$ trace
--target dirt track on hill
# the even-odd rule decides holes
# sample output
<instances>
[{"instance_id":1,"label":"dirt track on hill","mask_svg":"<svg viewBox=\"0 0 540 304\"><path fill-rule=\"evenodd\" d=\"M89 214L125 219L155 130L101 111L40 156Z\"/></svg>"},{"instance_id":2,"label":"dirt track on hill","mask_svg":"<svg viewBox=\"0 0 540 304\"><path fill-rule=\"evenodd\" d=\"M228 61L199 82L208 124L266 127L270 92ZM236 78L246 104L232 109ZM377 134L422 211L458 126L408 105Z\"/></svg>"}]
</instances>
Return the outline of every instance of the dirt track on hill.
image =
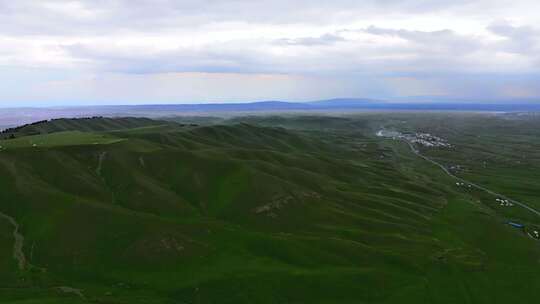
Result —
<instances>
[{"instance_id":1,"label":"dirt track on hill","mask_svg":"<svg viewBox=\"0 0 540 304\"><path fill-rule=\"evenodd\" d=\"M19 232L19 225L16 220L12 217L4 213L0 212L0 217L8 221L14 228L13 233L14 240L13 251L13 257L17 262L20 271L22 271L29 267L26 257L23 251L24 240L24 236ZM81 289L79 289L67 286L62 286L54 288L63 293L68 293L73 294L83 299L86 299Z\"/></svg>"},{"instance_id":2,"label":"dirt track on hill","mask_svg":"<svg viewBox=\"0 0 540 304\"><path fill-rule=\"evenodd\" d=\"M99 176L101 176L101 174L103 163L106 157L107 153L108 152L103 152L99 154L98 159L98 165L96 169L96 174Z\"/></svg>"},{"instance_id":3,"label":"dirt track on hill","mask_svg":"<svg viewBox=\"0 0 540 304\"><path fill-rule=\"evenodd\" d=\"M20 270L24 270L27 265L27 261L23 251L24 240L24 236L19 232L19 225L14 218L4 213L0 212L0 217L8 221L14 228L13 233L14 240L13 251L13 257L17 262Z\"/></svg>"}]
</instances>

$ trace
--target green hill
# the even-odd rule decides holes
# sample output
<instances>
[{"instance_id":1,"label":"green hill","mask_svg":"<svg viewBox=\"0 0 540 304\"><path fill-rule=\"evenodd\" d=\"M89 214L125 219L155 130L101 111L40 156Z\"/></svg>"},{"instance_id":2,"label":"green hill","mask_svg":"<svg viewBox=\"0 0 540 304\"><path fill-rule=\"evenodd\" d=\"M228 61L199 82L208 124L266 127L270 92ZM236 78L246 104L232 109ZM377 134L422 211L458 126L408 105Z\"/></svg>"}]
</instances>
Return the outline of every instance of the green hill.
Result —
<instances>
[{"instance_id":1,"label":"green hill","mask_svg":"<svg viewBox=\"0 0 540 304\"><path fill-rule=\"evenodd\" d=\"M40 121L18 127L6 129L0 134L0 138L8 139L8 138L32 135L46 134L67 131L95 132L128 129L143 127L157 126L167 124L166 122L153 120L146 118L123 117L119 118L90 117L88 118L76 118L70 119L64 118Z\"/></svg>"},{"instance_id":2,"label":"green hill","mask_svg":"<svg viewBox=\"0 0 540 304\"><path fill-rule=\"evenodd\" d=\"M506 303L517 298L530 303L540 295L540 275L537 270L540 247L525 234L501 224L503 217L477 201L483 194L460 191L440 169L414 155L405 144L374 137L372 127L377 122L369 118L293 117L289 118L248 118L231 120L222 125L202 126L184 126L143 119L116 119L56 120L18 129L16 139L1 141L5 147L0 152L0 212L14 220L24 241L21 251L25 260L20 268L20 258L14 258L13 224L5 218L0 223L0 303L202 303ZM29 145L38 141L49 144Z\"/></svg>"}]
</instances>

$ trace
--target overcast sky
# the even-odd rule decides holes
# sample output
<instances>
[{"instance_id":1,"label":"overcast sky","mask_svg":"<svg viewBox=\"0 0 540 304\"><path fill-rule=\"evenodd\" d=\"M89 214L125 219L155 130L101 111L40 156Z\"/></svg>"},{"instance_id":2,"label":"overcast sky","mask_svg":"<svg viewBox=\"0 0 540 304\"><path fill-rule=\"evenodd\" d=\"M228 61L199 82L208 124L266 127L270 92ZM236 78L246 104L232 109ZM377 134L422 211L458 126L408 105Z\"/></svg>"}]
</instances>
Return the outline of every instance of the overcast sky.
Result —
<instances>
[{"instance_id":1,"label":"overcast sky","mask_svg":"<svg viewBox=\"0 0 540 304\"><path fill-rule=\"evenodd\" d=\"M502 99L540 97L540 1L536 0L290 0L104 0L72 1L50 0L0 0L0 106L43 105L183 103L265 100L308 100L338 97L360 97L383 98L424 95Z\"/></svg>"}]
</instances>

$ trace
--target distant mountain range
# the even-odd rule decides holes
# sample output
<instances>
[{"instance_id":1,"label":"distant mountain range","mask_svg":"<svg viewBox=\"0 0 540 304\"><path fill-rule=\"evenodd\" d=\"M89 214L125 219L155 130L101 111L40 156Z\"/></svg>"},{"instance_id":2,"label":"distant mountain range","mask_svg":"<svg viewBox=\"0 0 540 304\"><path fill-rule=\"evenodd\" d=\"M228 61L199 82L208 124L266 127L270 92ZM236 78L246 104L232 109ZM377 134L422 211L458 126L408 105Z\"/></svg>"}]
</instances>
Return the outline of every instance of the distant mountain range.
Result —
<instances>
[{"instance_id":1,"label":"distant mountain range","mask_svg":"<svg viewBox=\"0 0 540 304\"><path fill-rule=\"evenodd\" d=\"M219 103L197 104L181 104L159 105L114 106L110 106L102 107L111 110L153 112L153 111L162 112L218 112L226 112L265 111L310 110L356 109L359 109L372 107L378 105L386 104L387 102L382 100L366 99L335 99L306 102L269 101L265 101L242 103Z\"/></svg>"},{"instance_id":2,"label":"distant mountain range","mask_svg":"<svg viewBox=\"0 0 540 304\"><path fill-rule=\"evenodd\" d=\"M470 102L466 99L450 99L421 96L404 98L393 101L359 98L341 98L308 102L265 101L245 103L176 104L162 105L121 105L99 106L63 107L37 108L22 108L0 109L0 129L3 128L45 119L93 116L106 116L110 117L119 116L162 117L188 114L193 115L209 114L213 115L232 114L236 113L290 111L296 112L309 111L330 111L341 112L364 111L474 111L519 112L540 112L540 102L528 99L523 99L500 101L486 101Z\"/></svg>"}]
</instances>

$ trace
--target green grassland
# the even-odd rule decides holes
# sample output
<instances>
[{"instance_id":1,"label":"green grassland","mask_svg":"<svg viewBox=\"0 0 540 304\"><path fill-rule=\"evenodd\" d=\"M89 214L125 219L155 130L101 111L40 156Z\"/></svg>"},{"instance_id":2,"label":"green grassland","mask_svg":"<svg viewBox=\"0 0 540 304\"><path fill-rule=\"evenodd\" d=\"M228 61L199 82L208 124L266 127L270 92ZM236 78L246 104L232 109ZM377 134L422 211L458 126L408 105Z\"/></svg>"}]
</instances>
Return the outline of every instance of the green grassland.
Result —
<instances>
[{"instance_id":1,"label":"green grassland","mask_svg":"<svg viewBox=\"0 0 540 304\"><path fill-rule=\"evenodd\" d=\"M133 117L117 118L95 117L89 118L76 118L72 119L64 118L40 121L33 123L5 130L0 134L0 138L6 139L12 137L16 137L32 135L45 134L67 131L74 131L93 132L117 130L123 130L135 128L155 126L160 125L167 124L166 122L153 120L146 118L137 118Z\"/></svg>"},{"instance_id":2,"label":"green grassland","mask_svg":"<svg viewBox=\"0 0 540 304\"><path fill-rule=\"evenodd\" d=\"M111 135L77 131L64 131L62 132L39 135L26 136L13 139L9 139L0 141L0 151L12 149L34 147L32 148L67 146L101 144L111 144L122 141L123 139L112 136Z\"/></svg>"},{"instance_id":3,"label":"green grassland","mask_svg":"<svg viewBox=\"0 0 540 304\"><path fill-rule=\"evenodd\" d=\"M485 156L480 148L486 147L492 157L503 158L524 153L530 156L524 166L494 165L487 171L475 167L463 176L532 204L538 197L538 175L530 169L539 166L535 146L540 137L531 127L535 121L519 121L529 132L519 139L512 129L501 128L490 138L491 128L474 129L479 117L455 114L455 125L449 125L443 114L369 114L350 116L280 116L240 117L200 126L132 119L121 128L112 120L105 127L101 118L70 121L70 126L30 136L15 132L15 139L1 140L0 165L0 212L15 218L25 239L23 251L28 263L20 270L13 256L13 227L0 219L0 303L509 303L533 303L540 295L540 244L522 231L503 224L510 217L535 226L540 220L522 210L509 211L490 204L492 198L479 191L465 191L455 187L454 180L437 167L413 154L405 143L373 136L381 125L406 131L423 130L447 137L457 147L451 150L436 149L422 152L447 163L462 162L470 167ZM65 286L82 292L66 292ZM45 122L41 129L53 130ZM484 120L500 119L480 115ZM515 183L507 176L517 176ZM506 145L516 145L515 151Z\"/></svg>"},{"instance_id":4,"label":"green grassland","mask_svg":"<svg viewBox=\"0 0 540 304\"><path fill-rule=\"evenodd\" d=\"M540 210L540 119L536 116L527 116L521 117L513 115L478 114L458 115L452 119L448 119L448 115L439 114L417 118L408 123L408 128L435 133L449 140L453 145L453 149L426 149L423 153L449 166L458 165L462 168L455 173L459 176L480 184L515 199L522 201L535 208ZM518 212L513 208L502 208L498 206L491 206L501 212L510 213ZM489 205L495 205L494 197L487 197L485 203Z\"/></svg>"}]
</instances>

